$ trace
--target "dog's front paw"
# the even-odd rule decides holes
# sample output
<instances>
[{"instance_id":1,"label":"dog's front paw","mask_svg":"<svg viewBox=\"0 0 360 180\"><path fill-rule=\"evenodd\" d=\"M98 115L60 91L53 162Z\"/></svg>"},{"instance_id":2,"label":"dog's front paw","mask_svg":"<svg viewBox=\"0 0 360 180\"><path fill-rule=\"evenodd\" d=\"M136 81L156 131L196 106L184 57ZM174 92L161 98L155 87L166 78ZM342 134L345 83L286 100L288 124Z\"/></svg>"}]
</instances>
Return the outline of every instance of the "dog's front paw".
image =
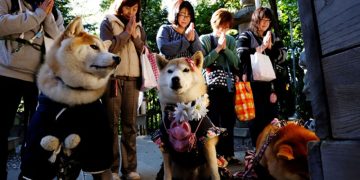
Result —
<instances>
[{"instance_id":1,"label":"dog's front paw","mask_svg":"<svg viewBox=\"0 0 360 180\"><path fill-rule=\"evenodd\" d=\"M77 147L81 140L80 136L76 134L71 134L67 136L64 141L64 151L65 155L70 156L71 154L71 149L75 149L73 148Z\"/></svg>"},{"instance_id":2,"label":"dog's front paw","mask_svg":"<svg viewBox=\"0 0 360 180\"><path fill-rule=\"evenodd\" d=\"M41 139L40 145L46 150L49 151L53 151L57 150L60 144L59 139L57 137L49 135L46 136Z\"/></svg>"}]
</instances>

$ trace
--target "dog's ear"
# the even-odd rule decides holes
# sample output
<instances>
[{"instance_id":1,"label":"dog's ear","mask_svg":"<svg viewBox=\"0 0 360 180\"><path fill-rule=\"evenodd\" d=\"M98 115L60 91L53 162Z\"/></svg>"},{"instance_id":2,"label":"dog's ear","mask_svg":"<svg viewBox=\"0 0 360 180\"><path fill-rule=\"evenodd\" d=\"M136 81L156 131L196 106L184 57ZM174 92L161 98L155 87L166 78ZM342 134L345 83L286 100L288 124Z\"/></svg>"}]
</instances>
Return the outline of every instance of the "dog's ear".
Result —
<instances>
[{"instance_id":1,"label":"dog's ear","mask_svg":"<svg viewBox=\"0 0 360 180\"><path fill-rule=\"evenodd\" d=\"M108 40L107 40L103 42L104 46L105 46L106 50L109 50L110 45L111 47L112 41Z\"/></svg>"},{"instance_id":2,"label":"dog's ear","mask_svg":"<svg viewBox=\"0 0 360 180\"><path fill-rule=\"evenodd\" d=\"M287 160L291 160L295 159L294 154L293 156L293 151L292 147L286 144L281 144L283 145L280 145L277 153L277 157L280 158Z\"/></svg>"},{"instance_id":3,"label":"dog's ear","mask_svg":"<svg viewBox=\"0 0 360 180\"><path fill-rule=\"evenodd\" d=\"M160 70L161 70L166 66L169 61L163 56L159 54L156 54L156 58L157 64Z\"/></svg>"},{"instance_id":4,"label":"dog's ear","mask_svg":"<svg viewBox=\"0 0 360 180\"><path fill-rule=\"evenodd\" d=\"M193 60L195 65L198 69L202 69L203 67L203 55L201 51L197 51L192 57L192 61Z\"/></svg>"},{"instance_id":5,"label":"dog's ear","mask_svg":"<svg viewBox=\"0 0 360 180\"><path fill-rule=\"evenodd\" d=\"M81 17L76 17L67 27L64 33L64 37L66 38L70 37L74 37L78 35L79 33L84 31L84 27L83 26Z\"/></svg>"}]
</instances>

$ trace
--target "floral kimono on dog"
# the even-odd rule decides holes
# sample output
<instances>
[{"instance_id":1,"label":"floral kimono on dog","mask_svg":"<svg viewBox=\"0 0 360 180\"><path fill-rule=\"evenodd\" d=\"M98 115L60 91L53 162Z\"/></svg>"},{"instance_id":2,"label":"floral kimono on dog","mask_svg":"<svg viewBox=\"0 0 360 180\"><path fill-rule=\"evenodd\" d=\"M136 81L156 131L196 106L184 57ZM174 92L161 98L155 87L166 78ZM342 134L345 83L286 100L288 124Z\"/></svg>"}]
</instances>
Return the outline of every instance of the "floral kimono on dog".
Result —
<instances>
[{"instance_id":1,"label":"floral kimono on dog","mask_svg":"<svg viewBox=\"0 0 360 180\"><path fill-rule=\"evenodd\" d=\"M173 155L173 160L184 166L193 166L195 167L205 163L206 158L199 153L206 140L222 134L225 130L215 126L214 125L206 114L208 111L206 108L206 101L208 101L208 95L205 94L194 101L187 103L168 104L165 108L165 116L160 127L153 135L152 140L161 148ZM189 162L193 162L190 165Z\"/></svg>"}]
</instances>

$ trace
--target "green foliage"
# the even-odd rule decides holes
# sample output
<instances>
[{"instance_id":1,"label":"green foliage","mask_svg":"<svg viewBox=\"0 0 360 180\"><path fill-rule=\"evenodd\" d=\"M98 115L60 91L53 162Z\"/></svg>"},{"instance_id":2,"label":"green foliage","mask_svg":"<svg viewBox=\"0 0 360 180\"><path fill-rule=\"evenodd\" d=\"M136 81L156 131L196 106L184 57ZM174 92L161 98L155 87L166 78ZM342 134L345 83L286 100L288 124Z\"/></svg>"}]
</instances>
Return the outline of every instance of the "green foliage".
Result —
<instances>
[{"instance_id":1,"label":"green foliage","mask_svg":"<svg viewBox=\"0 0 360 180\"><path fill-rule=\"evenodd\" d=\"M72 9L73 8L69 6L70 1L68 0L64 0L60 1L55 1L55 5L61 12L64 19L64 26L66 27L74 17L75 16L70 15L70 13Z\"/></svg>"},{"instance_id":2,"label":"green foliage","mask_svg":"<svg viewBox=\"0 0 360 180\"><path fill-rule=\"evenodd\" d=\"M114 0L102 0L102 2L100 4L101 10L104 12L109 8L111 4Z\"/></svg>"},{"instance_id":3,"label":"green foliage","mask_svg":"<svg viewBox=\"0 0 360 180\"><path fill-rule=\"evenodd\" d=\"M162 9L161 8L161 1L157 0L146 0L142 1L142 12L141 10L142 23L147 36L147 42L149 46L152 51L157 52L156 38L157 32L160 26L167 23L167 14L166 10Z\"/></svg>"}]
</instances>

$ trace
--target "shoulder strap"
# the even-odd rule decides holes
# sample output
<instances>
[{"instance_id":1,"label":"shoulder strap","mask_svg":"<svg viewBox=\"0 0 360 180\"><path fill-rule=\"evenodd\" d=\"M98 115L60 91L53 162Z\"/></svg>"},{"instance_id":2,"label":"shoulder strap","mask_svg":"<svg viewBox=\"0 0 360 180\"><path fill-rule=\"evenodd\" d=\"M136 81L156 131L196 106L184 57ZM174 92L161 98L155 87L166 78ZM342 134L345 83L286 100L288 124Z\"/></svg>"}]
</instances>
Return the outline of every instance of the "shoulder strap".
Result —
<instances>
[{"instance_id":1,"label":"shoulder strap","mask_svg":"<svg viewBox=\"0 0 360 180\"><path fill-rule=\"evenodd\" d=\"M250 46L252 47L250 48L254 48L258 46L259 46L259 44L257 40L251 31L247 31L245 32L249 37L250 35L251 42Z\"/></svg>"},{"instance_id":2,"label":"shoulder strap","mask_svg":"<svg viewBox=\"0 0 360 180\"><path fill-rule=\"evenodd\" d=\"M215 49L216 48L215 39L213 35L211 33L210 35L211 49Z\"/></svg>"}]
</instances>

